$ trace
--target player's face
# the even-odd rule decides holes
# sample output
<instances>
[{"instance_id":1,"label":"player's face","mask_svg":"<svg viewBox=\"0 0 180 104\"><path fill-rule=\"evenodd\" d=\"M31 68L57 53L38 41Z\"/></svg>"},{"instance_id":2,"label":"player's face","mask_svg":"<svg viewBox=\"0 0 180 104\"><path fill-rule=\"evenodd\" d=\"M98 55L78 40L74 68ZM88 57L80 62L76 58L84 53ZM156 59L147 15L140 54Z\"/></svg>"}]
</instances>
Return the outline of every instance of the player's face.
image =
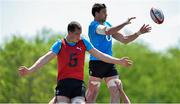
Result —
<instances>
[{"instance_id":1,"label":"player's face","mask_svg":"<svg viewBox=\"0 0 180 104\"><path fill-rule=\"evenodd\" d=\"M71 40L72 38L72 42L78 42L80 40L81 30L77 29L73 32L72 31L71 38L72 36Z\"/></svg>"},{"instance_id":2,"label":"player's face","mask_svg":"<svg viewBox=\"0 0 180 104\"><path fill-rule=\"evenodd\" d=\"M106 9L101 9L99 13L99 20L103 22L105 22L107 17L107 13Z\"/></svg>"}]
</instances>

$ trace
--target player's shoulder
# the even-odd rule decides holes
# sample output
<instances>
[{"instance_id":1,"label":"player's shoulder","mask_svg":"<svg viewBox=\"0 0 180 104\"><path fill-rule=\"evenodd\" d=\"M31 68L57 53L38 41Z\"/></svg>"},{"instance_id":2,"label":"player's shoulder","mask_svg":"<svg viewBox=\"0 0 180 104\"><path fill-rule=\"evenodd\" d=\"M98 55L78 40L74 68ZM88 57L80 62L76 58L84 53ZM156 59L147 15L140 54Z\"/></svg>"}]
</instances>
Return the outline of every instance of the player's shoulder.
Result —
<instances>
[{"instance_id":1,"label":"player's shoulder","mask_svg":"<svg viewBox=\"0 0 180 104\"><path fill-rule=\"evenodd\" d=\"M61 44L62 43L62 39L57 39L56 42L57 44Z\"/></svg>"},{"instance_id":2,"label":"player's shoulder","mask_svg":"<svg viewBox=\"0 0 180 104\"><path fill-rule=\"evenodd\" d=\"M83 37L81 38L85 46L87 51L91 50L93 47L93 46L89 40L88 38Z\"/></svg>"},{"instance_id":3,"label":"player's shoulder","mask_svg":"<svg viewBox=\"0 0 180 104\"><path fill-rule=\"evenodd\" d=\"M84 43L89 42L89 39L86 38L82 36L81 35L81 39Z\"/></svg>"},{"instance_id":4,"label":"player's shoulder","mask_svg":"<svg viewBox=\"0 0 180 104\"><path fill-rule=\"evenodd\" d=\"M51 47L51 50L56 54L58 54L61 48L62 42L62 40L61 39L57 39Z\"/></svg>"},{"instance_id":5,"label":"player's shoulder","mask_svg":"<svg viewBox=\"0 0 180 104\"><path fill-rule=\"evenodd\" d=\"M89 38L83 37L81 37L81 39L85 45L90 44L91 44Z\"/></svg>"},{"instance_id":6,"label":"player's shoulder","mask_svg":"<svg viewBox=\"0 0 180 104\"><path fill-rule=\"evenodd\" d=\"M53 45L55 46L59 46L57 47L61 46L62 42L62 39L57 39L54 43Z\"/></svg>"},{"instance_id":7,"label":"player's shoulder","mask_svg":"<svg viewBox=\"0 0 180 104\"><path fill-rule=\"evenodd\" d=\"M105 24L111 27L112 25L107 21L105 21Z\"/></svg>"},{"instance_id":8,"label":"player's shoulder","mask_svg":"<svg viewBox=\"0 0 180 104\"><path fill-rule=\"evenodd\" d=\"M58 39L55 41L59 42L63 42L61 41L65 38L61 39Z\"/></svg>"},{"instance_id":9,"label":"player's shoulder","mask_svg":"<svg viewBox=\"0 0 180 104\"><path fill-rule=\"evenodd\" d=\"M90 26L94 26L98 24L99 24L99 22L94 20L94 22L93 20L90 24Z\"/></svg>"}]
</instances>

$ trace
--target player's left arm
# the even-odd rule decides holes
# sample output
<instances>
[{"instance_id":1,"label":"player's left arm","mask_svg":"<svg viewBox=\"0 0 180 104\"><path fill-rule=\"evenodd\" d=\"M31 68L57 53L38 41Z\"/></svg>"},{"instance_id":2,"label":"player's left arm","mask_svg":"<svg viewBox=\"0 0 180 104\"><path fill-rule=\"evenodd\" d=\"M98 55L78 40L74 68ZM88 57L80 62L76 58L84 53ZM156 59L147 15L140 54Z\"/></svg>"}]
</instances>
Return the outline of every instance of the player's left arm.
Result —
<instances>
[{"instance_id":1,"label":"player's left arm","mask_svg":"<svg viewBox=\"0 0 180 104\"><path fill-rule=\"evenodd\" d=\"M111 55L106 54L101 52L95 48L93 48L87 52L91 53L90 54L99 59L103 61L108 63L117 64L121 65L125 67L128 67L132 65L132 61L127 57L118 58L110 56Z\"/></svg>"},{"instance_id":2,"label":"player's left arm","mask_svg":"<svg viewBox=\"0 0 180 104\"><path fill-rule=\"evenodd\" d=\"M142 34L143 34L147 33L151 31L151 27L149 25L145 25L145 23L139 30L139 31L131 35L127 36L125 36L118 32L112 35L113 38L125 44L126 44L133 41L134 40L139 36Z\"/></svg>"},{"instance_id":3,"label":"player's left arm","mask_svg":"<svg viewBox=\"0 0 180 104\"><path fill-rule=\"evenodd\" d=\"M128 18L127 21L126 21L123 23L116 26L113 26L112 28L111 24L108 23L108 25L111 27L108 27L104 25L98 25L96 29L96 33L98 34L105 35L109 35L117 33L117 32L127 25L131 23L131 20L137 18L135 17L130 17L132 18Z\"/></svg>"},{"instance_id":4,"label":"player's left arm","mask_svg":"<svg viewBox=\"0 0 180 104\"><path fill-rule=\"evenodd\" d=\"M83 38L84 39L82 39L86 47L86 49L90 54L99 59L105 62L110 63L122 65L122 66L127 67L132 65L132 61L131 60L130 61L128 57L116 58L101 52L95 48L93 46L90 42Z\"/></svg>"}]
</instances>

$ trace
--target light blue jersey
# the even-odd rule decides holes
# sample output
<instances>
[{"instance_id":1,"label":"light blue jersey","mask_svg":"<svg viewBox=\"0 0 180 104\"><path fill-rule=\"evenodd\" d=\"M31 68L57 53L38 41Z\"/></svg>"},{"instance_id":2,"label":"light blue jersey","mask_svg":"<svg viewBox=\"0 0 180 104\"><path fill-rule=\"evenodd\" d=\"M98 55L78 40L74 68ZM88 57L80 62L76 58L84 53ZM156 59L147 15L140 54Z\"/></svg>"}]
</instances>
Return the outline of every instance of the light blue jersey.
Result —
<instances>
[{"instance_id":1,"label":"light blue jersey","mask_svg":"<svg viewBox=\"0 0 180 104\"><path fill-rule=\"evenodd\" d=\"M61 48L62 41L59 39L52 45L50 50L57 55L59 52ZM84 38L82 38L83 42L85 45L87 51L92 50L90 49L94 48L92 44L87 40ZM77 45L76 44L76 43L67 43L71 46Z\"/></svg>"},{"instance_id":2,"label":"light blue jersey","mask_svg":"<svg viewBox=\"0 0 180 104\"><path fill-rule=\"evenodd\" d=\"M106 35L98 34L96 33L96 29L98 26L99 24L100 26L99 22L95 21L92 21L90 25L89 24L89 29L88 34L90 41L93 45L94 47L100 51L109 55L112 56L112 36L110 35ZM90 60L100 60L94 57L95 56L90 55ZM111 26L108 22L104 22L103 26L104 25L108 27L112 27Z\"/></svg>"}]
</instances>

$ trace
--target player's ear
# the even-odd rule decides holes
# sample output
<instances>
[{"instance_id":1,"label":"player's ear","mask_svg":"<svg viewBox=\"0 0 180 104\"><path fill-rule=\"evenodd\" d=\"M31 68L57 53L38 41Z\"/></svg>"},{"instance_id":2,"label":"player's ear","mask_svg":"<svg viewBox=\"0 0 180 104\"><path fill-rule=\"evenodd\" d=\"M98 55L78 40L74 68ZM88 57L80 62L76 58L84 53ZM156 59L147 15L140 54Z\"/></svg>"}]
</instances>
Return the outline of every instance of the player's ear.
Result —
<instances>
[{"instance_id":1,"label":"player's ear","mask_svg":"<svg viewBox=\"0 0 180 104\"><path fill-rule=\"evenodd\" d=\"M98 16L100 14L97 12L95 12L95 16Z\"/></svg>"}]
</instances>

